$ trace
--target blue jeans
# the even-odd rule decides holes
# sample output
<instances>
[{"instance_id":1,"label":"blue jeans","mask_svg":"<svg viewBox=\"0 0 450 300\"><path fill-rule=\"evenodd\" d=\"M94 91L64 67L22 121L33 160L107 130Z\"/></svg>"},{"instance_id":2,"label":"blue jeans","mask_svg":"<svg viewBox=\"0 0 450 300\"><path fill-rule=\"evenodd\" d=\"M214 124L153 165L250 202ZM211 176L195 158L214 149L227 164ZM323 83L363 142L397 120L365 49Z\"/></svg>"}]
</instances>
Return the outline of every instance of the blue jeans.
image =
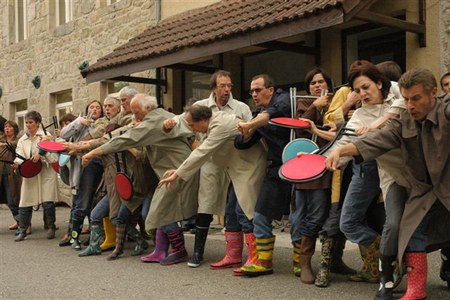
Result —
<instances>
[{"instance_id":1,"label":"blue jeans","mask_svg":"<svg viewBox=\"0 0 450 300\"><path fill-rule=\"evenodd\" d=\"M228 201L225 210L226 230L232 232L238 232L242 231L245 233L253 233L253 224L247 217L240 206L235 193L234 188L230 186L228 197Z\"/></svg>"},{"instance_id":2,"label":"blue jeans","mask_svg":"<svg viewBox=\"0 0 450 300\"><path fill-rule=\"evenodd\" d=\"M151 198L148 196L144 198L142 205L141 212L141 216L144 221L146 220L150 207L151 202Z\"/></svg>"},{"instance_id":3,"label":"blue jeans","mask_svg":"<svg viewBox=\"0 0 450 300\"><path fill-rule=\"evenodd\" d=\"M346 237L350 241L367 247L374 241L378 234L378 233L369 227L366 222L366 213L372 201L378 197L381 191L379 187L379 179L376 161L368 161L361 164L352 163L352 167L353 175L343 204L340 223L340 228Z\"/></svg>"},{"instance_id":4,"label":"blue jeans","mask_svg":"<svg viewBox=\"0 0 450 300\"><path fill-rule=\"evenodd\" d=\"M256 212L255 211L253 222L254 227L254 231L253 231L256 238L268 238L273 236L272 229L273 231L272 223L273 219L267 217L260 213Z\"/></svg>"},{"instance_id":5,"label":"blue jeans","mask_svg":"<svg viewBox=\"0 0 450 300\"><path fill-rule=\"evenodd\" d=\"M430 221L433 219L433 215L437 213L440 210L447 210L439 200L436 201L424 217L419 225L414 232L407 245L406 252L425 252L428 244L428 229Z\"/></svg>"},{"instance_id":6,"label":"blue jeans","mask_svg":"<svg viewBox=\"0 0 450 300\"><path fill-rule=\"evenodd\" d=\"M291 233L291 241L293 242L297 242L301 240L301 235L300 226L301 220L305 219L306 213L306 202L301 200L301 197L298 197L296 193L295 202L295 210L290 213L289 217L289 221L291 224L290 235Z\"/></svg>"},{"instance_id":7,"label":"blue jeans","mask_svg":"<svg viewBox=\"0 0 450 300\"><path fill-rule=\"evenodd\" d=\"M112 222L114 225L123 224L128 224L132 214L130 210L123 204L121 204L119 210L118 214L112 221Z\"/></svg>"},{"instance_id":8,"label":"blue jeans","mask_svg":"<svg viewBox=\"0 0 450 300\"><path fill-rule=\"evenodd\" d=\"M93 198L95 194L97 188L102 178L103 172L103 167L101 159L96 158L89 163L81 172L77 194L73 199L73 212L72 219L81 222L85 219L83 218L88 215L92 205Z\"/></svg>"},{"instance_id":9,"label":"blue jeans","mask_svg":"<svg viewBox=\"0 0 450 300\"><path fill-rule=\"evenodd\" d=\"M329 207L331 202L329 189L319 189L315 190L296 190L296 205L300 205L302 212L299 213L300 219L295 220L294 225L291 222L291 226L296 226L290 230L297 235L293 237L291 236L292 241L296 241L300 240L301 236L311 237L313 238L317 237L325 222L328 216Z\"/></svg>"},{"instance_id":10,"label":"blue jeans","mask_svg":"<svg viewBox=\"0 0 450 300\"><path fill-rule=\"evenodd\" d=\"M170 224L162 226L158 229L160 229L167 235L181 230L177 222L175 222Z\"/></svg>"},{"instance_id":11,"label":"blue jeans","mask_svg":"<svg viewBox=\"0 0 450 300\"><path fill-rule=\"evenodd\" d=\"M92 210L90 215L91 223L94 224L99 224L102 222L103 218L107 217L109 213L109 200L108 195L105 195L97 204Z\"/></svg>"}]
</instances>

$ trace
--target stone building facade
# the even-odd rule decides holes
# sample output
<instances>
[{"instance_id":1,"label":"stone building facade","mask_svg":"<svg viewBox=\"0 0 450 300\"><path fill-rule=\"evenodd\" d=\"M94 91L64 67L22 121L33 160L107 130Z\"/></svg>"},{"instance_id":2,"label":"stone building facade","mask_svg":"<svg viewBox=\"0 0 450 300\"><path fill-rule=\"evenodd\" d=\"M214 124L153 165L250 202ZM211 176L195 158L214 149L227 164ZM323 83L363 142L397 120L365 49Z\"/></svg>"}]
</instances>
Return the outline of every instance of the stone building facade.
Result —
<instances>
[{"instance_id":1,"label":"stone building facade","mask_svg":"<svg viewBox=\"0 0 450 300\"><path fill-rule=\"evenodd\" d=\"M2 91L0 113L7 118L17 120L23 129L21 116L25 111L34 110L41 112L45 122L53 115L61 115L69 111L77 114L83 111L86 103L92 99L101 99L109 93L117 91L113 83L99 83L87 85L79 70L83 63L94 62L97 58L105 55L156 22L155 1L141 0L101 0L65 1L66 7L60 7L58 1L40 0L1 0L0 5L1 18L0 39L0 84ZM40 87L34 86L31 80L40 78ZM140 76L152 76L150 71ZM144 91L145 87L138 87Z\"/></svg>"}]
</instances>

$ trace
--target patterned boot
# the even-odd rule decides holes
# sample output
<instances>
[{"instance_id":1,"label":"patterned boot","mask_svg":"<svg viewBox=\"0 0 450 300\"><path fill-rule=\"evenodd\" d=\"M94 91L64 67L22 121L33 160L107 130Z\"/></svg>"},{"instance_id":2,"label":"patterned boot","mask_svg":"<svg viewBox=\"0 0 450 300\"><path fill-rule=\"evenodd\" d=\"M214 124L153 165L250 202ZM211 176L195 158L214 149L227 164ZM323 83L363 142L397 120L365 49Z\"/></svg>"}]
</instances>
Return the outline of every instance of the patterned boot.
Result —
<instances>
[{"instance_id":1,"label":"patterned boot","mask_svg":"<svg viewBox=\"0 0 450 300\"><path fill-rule=\"evenodd\" d=\"M184 237L182 229L181 228L176 231L169 234L167 234L168 239L172 249L171 253L166 257L160 261L161 266L162 265L170 265L180 263L186 261L188 255L186 250L185 247Z\"/></svg>"},{"instance_id":2,"label":"patterned boot","mask_svg":"<svg viewBox=\"0 0 450 300\"><path fill-rule=\"evenodd\" d=\"M128 235L132 237L132 238L136 243L136 244L135 248L131 251L131 256L138 256L143 254L146 249L148 249L149 245L148 244L144 239L141 234L141 232L134 227L131 227L128 231Z\"/></svg>"},{"instance_id":3,"label":"patterned boot","mask_svg":"<svg viewBox=\"0 0 450 300\"><path fill-rule=\"evenodd\" d=\"M258 254L256 250L256 239L253 233L245 233L244 236L245 242L247 246L247 259L244 265L245 266L247 267L253 265L256 261L258 257ZM238 276L242 276L244 275L240 267L239 268L235 268L233 271L233 275Z\"/></svg>"},{"instance_id":4,"label":"patterned boot","mask_svg":"<svg viewBox=\"0 0 450 300\"><path fill-rule=\"evenodd\" d=\"M240 267L242 263L243 240L243 236L242 232L232 232L226 231L225 234L226 248L226 252L224 257L220 261L210 264L210 269L213 270Z\"/></svg>"},{"instance_id":5,"label":"patterned boot","mask_svg":"<svg viewBox=\"0 0 450 300\"><path fill-rule=\"evenodd\" d=\"M72 224L72 229L71 236L73 241L72 244L72 248L77 251L80 251L81 249L81 244L79 238L81 233L82 225L83 227L83 222L74 218L73 217Z\"/></svg>"},{"instance_id":6,"label":"patterned boot","mask_svg":"<svg viewBox=\"0 0 450 300\"><path fill-rule=\"evenodd\" d=\"M379 276L378 263L380 256L379 248L380 242L380 236L378 235L372 243L367 247L362 246L364 245L359 245L359 247L363 263L362 269L355 275L350 275L349 278L350 281L360 282L379 283Z\"/></svg>"},{"instance_id":7,"label":"patterned boot","mask_svg":"<svg viewBox=\"0 0 450 300\"><path fill-rule=\"evenodd\" d=\"M272 274L273 273L272 262L275 239L275 235L267 238L256 238L256 249L258 257L252 265L248 266L242 266L241 269L242 273L247 276L256 276Z\"/></svg>"},{"instance_id":8,"label":"patterned boot","mask_svg":"<svg viewBox=\"0 0 450 300\"><path fill-rule=\"evenodd\" d=\"M320 267L315 280L315 285L318 287L327 287L329 284L330 267L332 258L331 253L333 245L333 239L326 236L327 235L322 235L320 238L322 244L320 260Z\"/></svg>"},{"instance_id":9,"label":"patterned boot","mask_svg":"<svg viewBox=\"0 0 450 300\"><path fill-rule=\"evenodd\" d=\"M102 230L98 224L92 224L91 226L91 230L89 243L88 247L79 253L78 256L81 257L89 256L94 255L99 255L101 254L100 241L102 237Z\"/></svg>"},{"instance_id":10,"label":"patterned boot","mask_svg":"<svg viewBox=\"0 0 450 300\"><path fill-rule=\"evenodd\" d=\"M389 300L393 299L394 277L393 275L396 262L396 256L391 256L381 255L379 264L380 268L380 286L378 291L375 296L374 300Z\"/></svg>"},{"instance_id":11,"label":"patterned boot","mask_svg":"<svg viewBox=\"0 0 450 300\"><path fill-rule=\"evenodd\" d=\"M405 258L408 271L407 276L407 290L405 295L400 300L415 300L426 299L426 291L427 269L427 254L424 252L418 252L412 253L405 253Z\"/></svg>"},{"instance_id":12,"label":"patterned boot","mask_svg":"<svg viewBox=\"0 0 450 300\"><path fill-rule=\"evenodd\" d=\"M293 246L293 272L295 276L300 277L301 273L300 255L301 247L301 239L300 241L292 242Z\"/></svg>"},{"instance_id":13,"label":"patterned boot","mask_svg":"<svg viewBox=\"0 0 450 300\"><path fill-rule=\"evenodd\" d=\"M116 244L115 248L111 254L107 256L107 260L113 260L117 259L121 256L123 255L123 248L125 240L126 226L128 225L124 224L120 224L116 225Z\"/></svg>"},{"instance_id":14,"label":"patterned boot","mask_svg":"<svg viewBox=\"0 0 450 300\"><path fill-rule=\"evenodd\" d=\"M160 229L156 229L155 240L155 248L153 252L145 256L141 256L141 261L147 263L159 263L163 258L167 257L168 250L169 246L169 241L166 234Z\"/></svg>"},{"instance_id":15,"label":"patterned boot","mask_svg":"<svg viewBox=\"0 0 450 300\"><path fill-rule=\"evenodd\" d=\"M448 247L446 248L441 249L441 254L442 262L440 270L440 278L447 283L447 286L449 290L450 288L450 248Z\"/></svg>"}]
</instances>

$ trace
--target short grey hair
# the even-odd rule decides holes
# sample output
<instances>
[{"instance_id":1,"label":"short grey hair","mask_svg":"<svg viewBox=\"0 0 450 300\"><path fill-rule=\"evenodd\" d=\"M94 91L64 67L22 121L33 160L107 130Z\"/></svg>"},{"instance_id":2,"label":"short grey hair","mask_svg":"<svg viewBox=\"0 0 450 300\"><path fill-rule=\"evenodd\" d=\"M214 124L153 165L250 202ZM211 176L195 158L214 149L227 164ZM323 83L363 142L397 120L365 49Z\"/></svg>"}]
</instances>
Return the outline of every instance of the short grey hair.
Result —
<instances>
[{"instance_id":1,"label":"short grey hair","mask_svg":"<svg viewBox=\"0 0 450 300\"><path fill-rule=\"evenodd\" d=\"M123 87L119 92L119 96L120 98L125 97L130 98L130 99L134 97L134 96L138 94L138 92L135 88L126 86L127 87Z\"/></svg>"},{"instance_id":2,"label":"short grey hair","mask_svg":"<svg viewBox=\"0 0 450 300\"><path fill-rule=\"evenodd\" d=\"M112 94L108 95L104 100L104 101L108 100L112 100L113 101L115 106L119 108L121 107L121 103L120 99L116 96Z\"/></svg>"}]
</instances>

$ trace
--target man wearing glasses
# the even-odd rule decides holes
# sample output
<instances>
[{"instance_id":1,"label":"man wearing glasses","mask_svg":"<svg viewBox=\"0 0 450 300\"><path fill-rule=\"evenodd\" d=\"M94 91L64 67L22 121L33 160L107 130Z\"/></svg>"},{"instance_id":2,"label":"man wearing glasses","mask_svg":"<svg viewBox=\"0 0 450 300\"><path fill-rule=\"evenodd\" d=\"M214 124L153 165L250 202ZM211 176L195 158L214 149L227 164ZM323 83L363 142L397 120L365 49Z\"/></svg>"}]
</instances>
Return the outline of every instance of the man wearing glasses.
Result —
<instances>
[{"instance_id":1,"label":"man wearing glasses","mask_svg":"<svg viewBox=\"0 0 450 300\"><path fill-rule=\"evenodd\" d=\"M278 172L282 164L282 153L284 148L290 139L290 130L285 128L269 124L270 119L278 117L291 117L291 111L289 94L279 89L275 91L273 80L267 74L261 74L252 78L250 89L250 93L257 107L254 118L250 121L238 123L238 127L242 135L237 137L235 145L237 148L246 149L256 143L263 137L268 147L268 152L267 156L268 164L267 170L259 196L257 200L253 222L256 242L257 259L250 265L245 265L240 269L244 275L251 276L255 276L269 274L273 274L272 263L272 258L275 240L275 237L272 232L272 222L274 219L281 220L286 206L290 200L291 185L280 179Z\"/></svg>"},{"instance_id":2,"label":"man wearing glasses","mask_svg":"<svg viewBox=\"0 0 450 300\"><path fill-rule=\"evenodd\" d=\"M196 226L195 235L194 253L188 262L188 267L198 268L203 260L204 249L210 224L213 219L213 215L223 215L225 207L228 191L234 195L233 187L230 184L230 180L226 173L224 168L216 165L211 158L201 167L200 174L200 180L198 198L198 211L195 222ZM229 114L233 114L242 120L250 120L252 116L248 105L233 98L231 91L232 87L231 73L223 70L218 70L211 76L210 81L211 93L209 98L197 101L195 104L209 107L213 112L222 111ZM211 265L211 269L216 269L229 268L241 263L241 255L239 254L234 258L230 256L230 243L239 248L242 254L243 243L241 226L237 221L235 210L237 205L236 197L232 197L227 204L226 216L227 222L226 230L227 252L224 259ZM252 226L250 221L247 218L245 228ZM248 231L252 231L252 227Z\"/></svg>"}]
</instances>

